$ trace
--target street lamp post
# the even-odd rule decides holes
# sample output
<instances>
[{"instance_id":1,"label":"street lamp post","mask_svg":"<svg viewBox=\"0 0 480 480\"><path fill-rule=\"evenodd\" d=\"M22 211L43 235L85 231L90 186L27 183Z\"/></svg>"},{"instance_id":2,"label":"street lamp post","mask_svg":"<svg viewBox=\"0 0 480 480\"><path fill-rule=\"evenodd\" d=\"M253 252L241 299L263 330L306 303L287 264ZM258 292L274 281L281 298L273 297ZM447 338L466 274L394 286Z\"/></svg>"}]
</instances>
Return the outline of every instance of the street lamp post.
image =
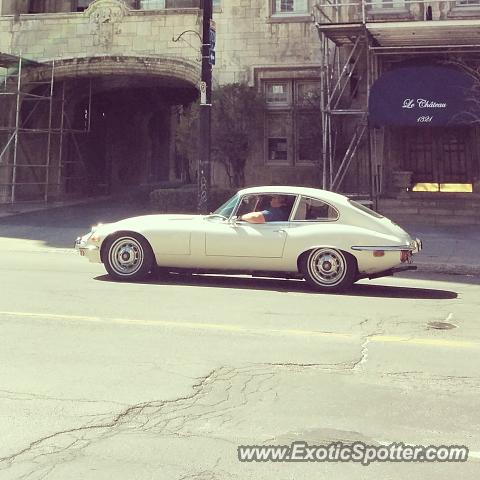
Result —
<instances>
[{"instance_id":1,"label":"street lamp post","mask_svg":"<svg viewBox=\"0 0 480 480\"><path fill-rule=\"evenodd\" d=\"M208 213L208 203L210 190L211 176L210 160L211 140L211 122L212 90L212 67L215 57L214 47L215 39L215 28L212 19L212 11L213 9L212 0L203 0L202 59L201 84L200 89L201 94L199 118L200 126L198 176L198 209L199 213Z\"/></svg>"}]
</instances>

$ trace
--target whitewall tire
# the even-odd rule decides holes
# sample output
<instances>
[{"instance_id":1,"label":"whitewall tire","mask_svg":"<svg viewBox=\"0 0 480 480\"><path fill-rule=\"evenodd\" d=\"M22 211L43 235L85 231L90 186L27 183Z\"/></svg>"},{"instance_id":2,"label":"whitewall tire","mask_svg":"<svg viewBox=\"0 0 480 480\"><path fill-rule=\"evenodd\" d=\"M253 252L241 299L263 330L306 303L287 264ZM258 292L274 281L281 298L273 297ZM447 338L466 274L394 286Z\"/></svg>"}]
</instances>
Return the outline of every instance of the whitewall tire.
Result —
<instances>
[{"instance_id":1,"label":"whitewall tire","mask_svg":"<svg viewBox=\"0 0 480 480\"><path fill-rule=\"evenodd\" d=\"M327 247L315 249L305 253L302 257L300 263L300 269L307 283L316 290L323 291L339 291L347 289L354 283L357 273L357 268L356 259L351 255L343 251Z\"/></svg>"},{"instance_id":2,"label":"whitewall tire","mask_svg":"<svg viewBox=\"0 0 480 480\"><path fill-rule=\"evenodd\" d=\"M104 254L103 262L107 271L112 278L122 281L132 281L144 279L154 266L154 256L151 248L148 242L139 234L125 232L127 233L117 234L108 239Z\"/></svg>"}]
</instances>

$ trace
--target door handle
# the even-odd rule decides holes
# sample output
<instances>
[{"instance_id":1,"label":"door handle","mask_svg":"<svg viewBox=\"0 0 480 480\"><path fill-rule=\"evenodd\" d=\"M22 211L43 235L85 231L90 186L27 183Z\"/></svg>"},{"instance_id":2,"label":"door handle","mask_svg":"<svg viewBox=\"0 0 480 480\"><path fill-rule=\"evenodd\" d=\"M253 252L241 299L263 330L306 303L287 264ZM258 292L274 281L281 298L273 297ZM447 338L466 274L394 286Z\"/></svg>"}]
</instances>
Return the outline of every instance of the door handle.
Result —
<instances>
[{"instance_id":1,"label":"door handle","mask_svg":"<svg viewBox=\"0 0 480 480\"><path fill-rule=\"evenodd\" d=\"M283 234L287 232L283 229L279 229L277 230L273 230L274 233L281 233Z\"/></svg>"}]
</instances>

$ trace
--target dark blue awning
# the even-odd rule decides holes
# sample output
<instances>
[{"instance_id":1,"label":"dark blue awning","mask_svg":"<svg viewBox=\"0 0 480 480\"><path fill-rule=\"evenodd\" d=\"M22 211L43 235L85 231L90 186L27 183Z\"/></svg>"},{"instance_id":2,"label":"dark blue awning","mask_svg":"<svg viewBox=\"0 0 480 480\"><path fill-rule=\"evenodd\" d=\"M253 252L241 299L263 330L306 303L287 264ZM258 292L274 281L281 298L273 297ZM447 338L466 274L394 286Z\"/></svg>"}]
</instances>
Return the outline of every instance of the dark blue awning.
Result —
<instances>
[{"instance_id":1,"label":"dark blue awning","mask_svg":"<svg viewBox=\"0 0 480 480\"><path fill-rule=\"evenodd\" d=\"M480 122L480 110L477 109L475 99L480 100L479 87L472 76L461 70L453 67L431 65L429 66L413 66L397 68L383 74L372 86L369 99L369 117L370 125L374 127L387 126L435 126L460 125L472 123L477 115Z\"/></svg>"}]
</instances>

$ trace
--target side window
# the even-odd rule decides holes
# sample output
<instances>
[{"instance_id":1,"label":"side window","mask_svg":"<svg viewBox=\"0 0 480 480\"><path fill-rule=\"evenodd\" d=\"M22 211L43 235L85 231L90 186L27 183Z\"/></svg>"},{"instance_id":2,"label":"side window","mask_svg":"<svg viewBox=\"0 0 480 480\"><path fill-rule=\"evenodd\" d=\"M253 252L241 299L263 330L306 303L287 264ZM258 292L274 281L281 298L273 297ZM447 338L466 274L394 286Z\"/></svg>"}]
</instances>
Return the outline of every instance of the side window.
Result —
<instances>
[{"instance_id":1,"label":"side window","mask_svg":"<svg viewBox=\"0 0 480 480\"><path fill-rule=\"evenodd\" d=\"M287 221L290 216L296 197L295 195L269 194L253 194L244 196L236 213L237 216L252 212L275 211L280 218L277 220L269 220L272 221Z\"/></svg>"},{"instance_id":2,"label":"side window","mask_svg":"<svg viewBox=\"0 0 480 480\"><path fill-rule=\"evenodd\" d=\"M338 219L338 213L336 209L330 205L319 200L307 197L302 197L300 201L293 220L296 221L333 221Z\"/></svg>"},{"instance_id":3,"label":"side window","mask_svg":"<svg viewBox=\"0 0 480 480\"><path fill-rule=\"evenodd\" d=\"M258 202L258 195L246 195L244 196L243 196L240 204L236 213L237 216L243 215L247 213L249 213L253 211L257 211L256 207Z\"/></svg>"}]
</instances>

